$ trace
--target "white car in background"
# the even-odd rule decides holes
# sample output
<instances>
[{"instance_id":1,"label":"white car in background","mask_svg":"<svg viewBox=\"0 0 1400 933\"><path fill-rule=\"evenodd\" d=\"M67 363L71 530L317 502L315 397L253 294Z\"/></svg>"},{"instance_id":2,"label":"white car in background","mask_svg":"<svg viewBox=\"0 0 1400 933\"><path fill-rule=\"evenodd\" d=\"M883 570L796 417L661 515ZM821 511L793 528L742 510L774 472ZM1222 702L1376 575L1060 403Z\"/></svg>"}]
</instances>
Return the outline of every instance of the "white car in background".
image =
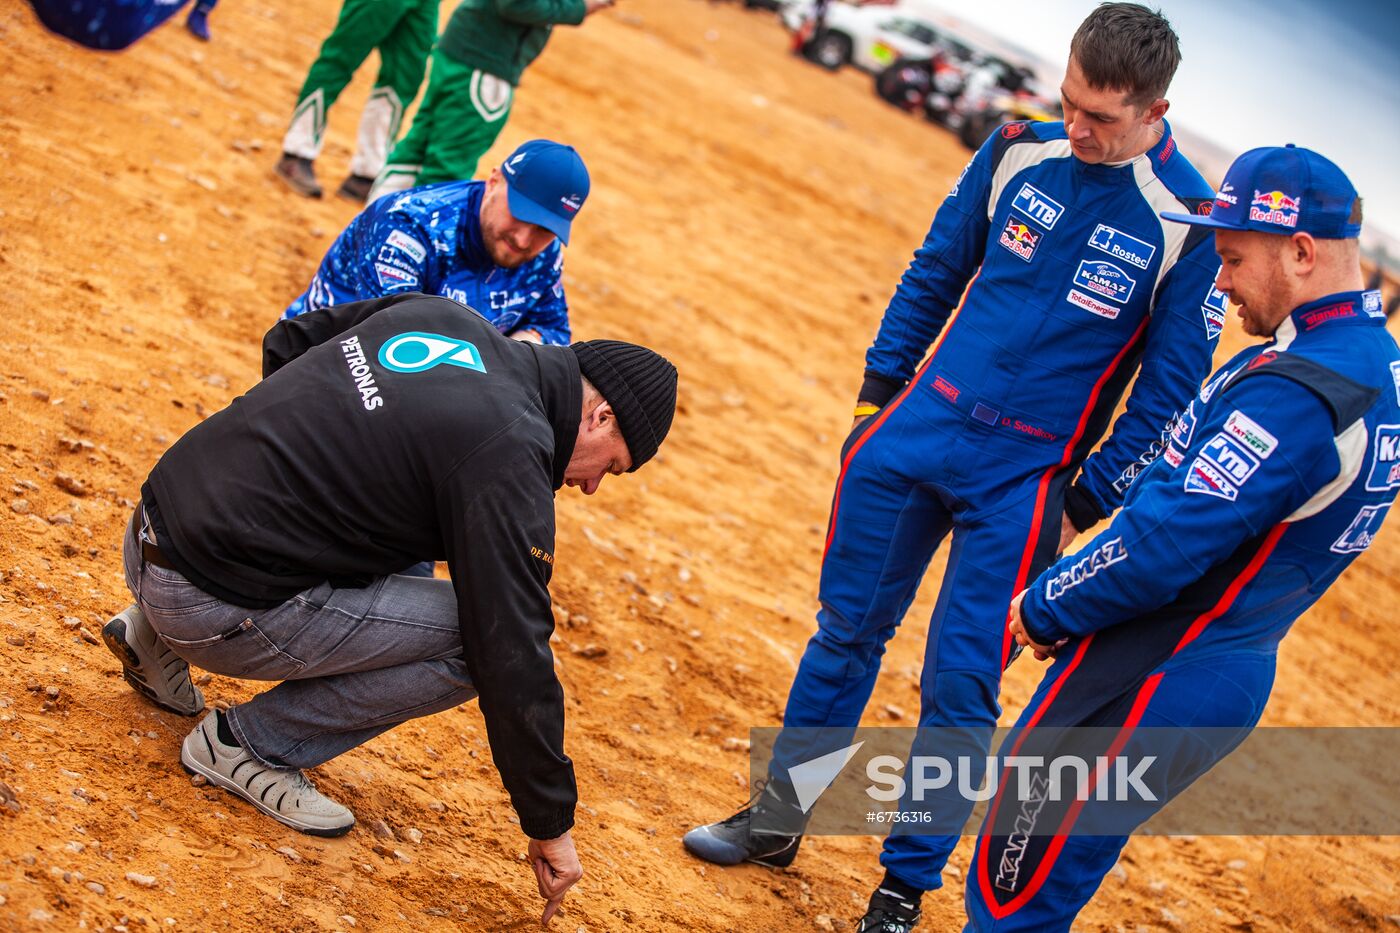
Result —
<instances>
[{"instance_id":1,"label":"white car in background","mask_svg":"<svg viewBox=\"0 0 1400 933\"><path fill-rule=\"evenodd\" d=\"M973 53L967 46L936 25L918 16L887 4L856 5L834 1L828 7L824 31L811 39L805 51L808 58L829 69L835 70L848 63L871 73L878 73L900 58L928 58L942 48L960 59L970 58ZM784 24L792 31L800 30L810 16L812 4L807 0L796 0L786 5L781 13Z\"/></svg>"}]
</instances>

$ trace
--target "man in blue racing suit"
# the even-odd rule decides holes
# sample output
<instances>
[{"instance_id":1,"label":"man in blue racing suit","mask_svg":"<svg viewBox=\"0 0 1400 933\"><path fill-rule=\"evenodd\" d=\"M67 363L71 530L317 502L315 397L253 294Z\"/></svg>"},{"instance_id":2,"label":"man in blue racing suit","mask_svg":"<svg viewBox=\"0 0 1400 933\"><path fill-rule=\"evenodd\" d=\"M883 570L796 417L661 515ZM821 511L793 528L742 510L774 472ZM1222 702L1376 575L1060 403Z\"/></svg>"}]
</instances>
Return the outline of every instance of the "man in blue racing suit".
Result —
<instances>
[{"instance_id":1,"label":"man in blue racing suit","mask_svg":"<svg viewBox=\"0 0 1400 933\"><path fill-rule=\"evenodd\" d=\"M1167 89L1180 58L1176 36L1163 17L1133 3L1099 6L1075 33L1062 92L1066 123L1008 123L981 147L954 185L888 307L867 361L855 428L844 446L821 571L819 624L798 667L765 790L738 815L686 834L690 852L712 862L787 865L796 853L805 819L793 796L787 769L841 746L840 730L856 726L871 693L885 645L906 612L934 550L951 531L952 543L939 601L930 622L922 681L920 727L960 727L967 747L938 747L938 755L985 760L997 716L1000 676L1014 646L1004 626L1010 601L1073 537L1115 510L1136 473L1158 455L1165 428L1205 377L1223 319L1223 299L1211 285L1218 264L1209 232L1163 223L1158 212L1210 210L1213 191L1181 153L1164 119ZM921 892L936 888L972 803L948 798L937 835L919 835L915 823L897 824L880 859L887 870L858 929L909 930L918 921ZM1100 450L1090 457L1138 365L1141 369L1125 412ZM790 727L826 727L831 748L805 748ZM932 343L932 357L914 371Z\"/></svg>"},{"instance_id":2,"label":"man in blue racing suit","mask_svg":"<svg viewBox=\"0 0 1400 933\"><path fill-rule=\"evenodd\" d=\"M1216 285L1238 306L1245 333L1273 339L1242 351L1217 371L1177 421L1164 454L1138 477L1120 514L1083 549L1044 571L1014 603L1010 629L1018 641L1054 662L1003 748L1003 755L1023 755L1054 727L1095 727L1110 756L1140 762L1168 736L1176 736L1154 812L1222 758L1257 724L1273 685L1277 646L1293 624L1372 542L1400 488L1400 351L1386 329L1380 291L1364 291L1359 263L1360 199L1340 168L1314 152L1289 147L1256 149L1240 157L1226 174L1210 217L1171 214L1169 219L1214 230L1222 265ZM1028 823L1009 832L1001 811L1019 809L998 795L989 808L967 883L968 930L1066 931L1117 858L1131 825L1152 814L1143 812L1113 834L1093 832L1113 803L1046 802Z\"/></svg>"},{"instance_id":3,"label":"man in blue racing suit","mask_svg":"<svg viewBox=\"0 0 1400 933\"><path fill-rule=\"evenodd\" d=\"M405 292L420 292L448 297L484 315L503 334L544 344L566 346L571 342L568 310L562 283L563 245L567 245L573 220L589 193L590 179L584 163L573 148L543 139L522 144L486 181L449 182L409 190L373 201L339 236L323 260L308 289L285 310L284 319L326 307Z\"/></svg>"}]
</instances>

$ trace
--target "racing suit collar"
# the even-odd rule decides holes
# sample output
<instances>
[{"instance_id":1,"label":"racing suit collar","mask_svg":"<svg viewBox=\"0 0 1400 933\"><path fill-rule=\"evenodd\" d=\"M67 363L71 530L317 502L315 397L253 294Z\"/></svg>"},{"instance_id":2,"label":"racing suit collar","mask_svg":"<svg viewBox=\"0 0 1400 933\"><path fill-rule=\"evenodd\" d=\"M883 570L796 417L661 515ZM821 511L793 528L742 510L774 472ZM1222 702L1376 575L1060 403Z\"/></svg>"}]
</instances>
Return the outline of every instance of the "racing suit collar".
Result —
<instances>
[{"instance_id":1,"label":"racing suit collar","mask_svg":"<svg viewBox=\"0 0 1400 933\"><path fill-rule=\"evenodd\" d=\"M1175 154L1176 147L1170 125L1164 118L1162 122L1162 135L1150 149L1139 155L1121 162L1090 164L1074 159L1075 167L1083 174L1100 182L1127 184L1138 184L1131 167L1137 162L1151 159L1162 165Z\"/></svg>"},{"instance_id":2,"label":"racing suit collar","mask_svg":"<svg viewBox=\"0 0 1400 933\"><path fill-rule=\"evenodd\" d=\"M485 246L480 224L480 209L485 190L485 182L473 182L459 218L458 256L464 266L474 271L483 272L496 268Z\"/></svg>"},{"instance_id":3,"label":"racing suit collar","mask_svg":"<svg viewBox=\"0 0 1400 933\"><path fill-rule=\"evenodd\" d=\"M1385 317L1382 311L1379 293L1356 290L1331 294L1304 304L1293 310L1276 332L1276 340L1281 340L1288 330L1294 334L1311 333L1325 328L1352 325L1375 326L1384 327Z\"/></svg>"}]
</instances>

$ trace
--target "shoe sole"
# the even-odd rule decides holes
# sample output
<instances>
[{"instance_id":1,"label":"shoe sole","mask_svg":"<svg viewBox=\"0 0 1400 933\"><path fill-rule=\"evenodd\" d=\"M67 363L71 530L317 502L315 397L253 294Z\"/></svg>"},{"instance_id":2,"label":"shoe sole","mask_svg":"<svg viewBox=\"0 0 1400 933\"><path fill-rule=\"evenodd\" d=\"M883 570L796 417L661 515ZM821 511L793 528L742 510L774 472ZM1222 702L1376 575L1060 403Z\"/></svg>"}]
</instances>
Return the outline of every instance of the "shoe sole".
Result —
<instances>
[{"instance_id":1,"label":"shoe sole","mask_svg":"<svg viewBox=\"0 0 1400 933\"><path fill-rule=\"evenodd\" d=\"M123 665L123 677L132 688L151 702L163 709L184 716L194 716L204 711L205 705L202 693L197 686L191 685L198 705L192 709L178 705L149 683L143 672L144 660L136 648L126 640L126 621L119 617L109 621L101 630L104 643ZM152 665L157 663L155 659L151 659ZM179 664L185 662L177 657Z\"/></svg>"},{"instance_id":2,"label":"shoe sole","mask_svg":"<svg viewBox=\"0 0 1400 933\"><path fill-rule=\"evenodd\" d=\"M366 204L368 199L368 191L363 195L346 190L343 186L336 191L337 197L355 203L362 205Z\"/></svg>"},{"instance_id":3,"label":"shoe sole","mask_svg":"<svg viewBox=\"0 0 1400 933\"><path fill-rule=\"evenodd\" d=\"M190 756L184 743L182 742L180 760L182 768L189 774L202 776L211 784L231 793L247 802L260 812L289 827L308 835L324 838L335 838L345 835L354 825L353 816L350 823L342 827L325 828L302 823L268 808L235 782L204 766ZM201 729L197 729L200 738L204 738Z\"/></svg>"},{"instance_id":4,"label":"shoe sole","mask_svg":"<svg viewBox=\"0 0 1400 933\"><path fill-rule=\"evenodd\" d=\"M273 171L274 176L293 191L307 197L317 199L321 199L324 193L322 187L309 188L286 175L274 166Z\"/></svg>"}]
</instances>

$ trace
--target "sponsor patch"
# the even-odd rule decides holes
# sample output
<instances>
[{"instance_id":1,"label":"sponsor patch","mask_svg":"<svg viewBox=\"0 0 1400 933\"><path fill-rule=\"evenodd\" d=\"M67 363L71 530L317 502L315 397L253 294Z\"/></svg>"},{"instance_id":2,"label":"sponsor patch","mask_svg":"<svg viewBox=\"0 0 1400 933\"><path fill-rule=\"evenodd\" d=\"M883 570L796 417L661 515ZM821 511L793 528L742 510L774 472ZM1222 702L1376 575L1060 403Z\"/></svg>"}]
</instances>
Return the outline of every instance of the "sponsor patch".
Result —
<instances>
[{"instance_id":1,"label":"sponsor patch","mask_svg":"<svg viewBox=\"0 0 1400 933\"><path fill-rule=\"evenodd\" d=\"M1170 435L1170 445L1183 452L1190 448L1197 420L1195 408L1195 401L1193 400L1184 413L1178 416L1172 427ZM1176 463L1180 463L1180 455Z\"/></svg>"},{"instance_id":2,"label":"sponsor patch","mask_svg":"<svg viewBox=\"0 0 1400 933\"><path fill-rule=\"evenodd\" d=\"M1371 469L1365 487L1368 491L1388 491L1400 487L1400 425L1378 425L1376 432Z\"/></svg>"},{"instance_id":3,"label":"sponsor patch","mask_svg":"<svg viewBox=\"0 0 1400 933\"><path fill-rule=\"evenodd\" d=\"M1208 339L1215 339L1221 333L1226 320L1228 308L1228 295L1211 285L1203 302L1202 309Z\"/></svg>"},{"instance_id":4,"label":"sponsor patch","mask_svg":"<svg viewBox=\"0 0 1400 933\"><path fill-rule=\"evenodd\" d=\"M1099 224L1088 241L1088 245L1143 270L1147 270L1155 253L1155 246L1104 224Z\"/></svg>"},{"instance_id":5,"label":"sponsor patch","mask_svg":"<svg viewBox=\"0 0 1400 933\"><path fill-rule=\"evenodd\" d=\"M1101 317L1111 320L1116 319L1121 309L1114 306L1105 304L1076 289L1071 289L1066 298L1067 302Z\"/></svg>"},{"instance_id":6,"label":"sponsor patch","mask_svg":"<svg viewBox=\"0 0 1400 933\"><path fill-rule=\"evenodd\" d=\"M1004 138L1010 140L1018 137L1024 132L1027 126L1026 122L1013 122L1002 127L1001 134Z\"/></svg>"},{"instance_id":7,"label":"sponsor patch","mask_svg":"<svg viewBox=\"0 0 1400 933\"><path fill-rule=\"evenodd\" d=\"M1397 398L1397 404L1400 405L1400 361L1395 361L1390 363L1390 368L1395 385Z\"/></svg>"},{"instance_id":8,"label":"sponsor patch","mask_svg":"<svg viewBox=\"0 0 1400 933\"><path fill-rule=\"evenodd\" d=\"M1290 228L1296 228L1300 207L1300 198L1291 196L1281 191L1262 192L1255 189L1248 217L1252 221Z\"/></svg>"},{"instance_id":9,"label":"sponsor patch","mask_svg":"<svg viewBox=\"0 0 1400 933\"><path fill-rule=\"evenodd\" d=\"M1357 553L1366 550L1372 543L1381 526L1390 506L1386 505L1363 506L1349 526L1331 546L1330 551L1341 554Z\"/></svg>"},{"instance_id":10,"label":"sponsor patch","mask_svg":"<svg viewBox=\"0 0 1400 933\"><path fill-rule=\"evenodd\" d=\"M1064 210L1060 203L1050 198L1031 184L1025 182L1013 201L1012 207L1022 212L1047 230L1052 230Z\"/></svg>"},{"instance_id":11,"label":"sponsor patch","mask_svg":"<svg viewBox=\"0 0 1400 933\"><path fill-rule=\"evenodd\" d=\"M1033 230L1027 225L1012 214L1007 220L1004 228L999 237L999 244L1025 261L1030 262L1043 234Z\"/></svg>"},{"instance_id":12,"label":"sponsor patch","mask_svg":"<svg viewBox=\"0 0 1400 933\"><path fill-rule=\"evenodd\" d=\"M1384 314L1382 304L1382 293L1378 290L1371 290L1363 293L1363 310L1369 316L1375 318L1383 318Z\"/></svg>"},{"instance_id":13,"label":"sponsor patch","mask_svg":"<svg viewBox=\"0 0 1400 933\"><path fill-rule=\"evenodd\" d=\"M1074 281L1075 286L1095 295L1125 305L1130 299L1136 283L1120 266L1107 261L1081 260Z\"/></svg>"},{"instance_id":14,"label":"sponsor patch","mask_svg":"<svg viewBox=\"0 0 1400 933\"><path fill-rule=\"evenodd\" d=\"M419 280L417 276L400 268L376 261L375 268L380 286L386 288L409 286L417 285Z\"/></svg>"},{"instance_id":15,"label":"sponsor patch","mask_svg":"<svg viewBox=\"0 0 1400 933\"><path fill-rule=\"evenodd\" d=\"M1197 460L1206 459L1219 470L1235 486L1243 486L1260 465L1260 460L1235 438L1223 431L1208 440L1202 447Z\"/></svg>"},{"instance_id":16,"label":"sponsor patch","mask_svg":"<svg viewBox=\"0 0 1400 933\"><path fill-rule=\"evenodd\" d=\"M946 397L951 401L956 402L960 394L960 390L941 376L935 377L934 386L935 390Z\"/></svg>"},{"instance_id":17,"label":"sponsor patch","mask_svg":"<svg viewBox=\"0 0 1400 933\"><path fill-rule=\"evenodd\" d=\"M1277 438L1241 411L1233 410L1226 420L1223 432L1235 438L1260 459L1267 459L1278 445Z\"/></svg>"},{"instance_id":18,"label":"sponsor patch","mask_svg":"<svg viewBox=\"0 0 1400 933\"><path fill-rule=\"evenodd\" d=\"M1048 580L1046 586L1046 599L1053 601L1066 591L1075 587L1094 576L1102 570L1125 559L1129 554L1119 537L1106 542L1088 555L1076 561L1066 570Z\"/></svg>"},{"instance_id":19,"label":"sponsor patch","mask_svg":"<svg viewBox=\"0 0 1400 933\"><path fill-rule=\"evenodd\" d=\"M1215 496L1232 502L1237 499L1238 491L1213 464L1198 456L1187 472L1184 487L1185 492Z\"/></svg>"},{"instance_id":20,"label":"sponsor patch","mask_svg":"<svg viewBox=\"0 0 1400 933\"><path fill-rule=\"evenodd\" d=\"M386 241L386 245L406 253L415 263L421 263L425 261L427 254L427 250L421 242L401 230L394 230L389 235Z\"/></svg>"}]
</instances>

